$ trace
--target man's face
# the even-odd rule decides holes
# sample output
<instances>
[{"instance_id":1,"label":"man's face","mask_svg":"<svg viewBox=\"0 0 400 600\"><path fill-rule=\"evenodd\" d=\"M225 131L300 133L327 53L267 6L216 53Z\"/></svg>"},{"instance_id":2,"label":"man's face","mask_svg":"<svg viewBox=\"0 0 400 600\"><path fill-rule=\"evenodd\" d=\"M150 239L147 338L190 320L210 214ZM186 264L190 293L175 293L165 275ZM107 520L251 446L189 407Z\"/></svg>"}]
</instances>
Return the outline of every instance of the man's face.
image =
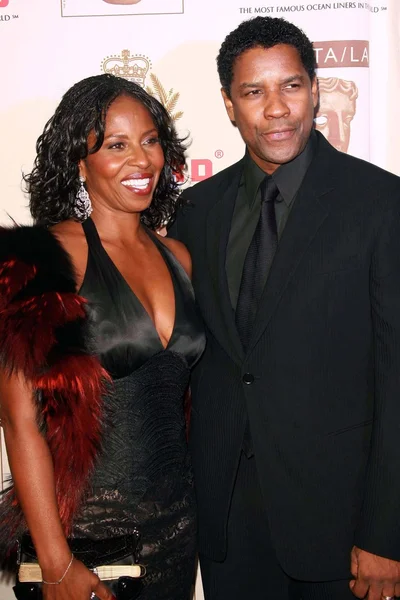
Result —
<instances>
[{"instance_id":1,"label":"man's face","mask_svg":"<svg viewBox=\"0 0 400 600\"><path fill-rule=\"evenodd\" d=\"M348 94L338 89L331 92L320 92L320 105L318 114L315 120L316 128L323 133L330 143L338 150L343 152L347 152L350 139L350 124L355 114L355 100L351 100Z\"/></svg>"},{"instance_id":2,"label":"man's face","mask_svg":"<svg viewBox=\"0 0 400 600\"><path fill-rule=\"evenodd\" d=\"M274 172L279 166L292 160L303 151L308 139L313 125L314 110L317 104L318 95L316 78L311 82L297 51L293 46L280 44L268 49L257 47L246 51L236 59L233 70L233 77L229 98L223 90L222 93L229 118L236 124L252 158L261 169L270 174Z\"/></svg>"}]
</instances>

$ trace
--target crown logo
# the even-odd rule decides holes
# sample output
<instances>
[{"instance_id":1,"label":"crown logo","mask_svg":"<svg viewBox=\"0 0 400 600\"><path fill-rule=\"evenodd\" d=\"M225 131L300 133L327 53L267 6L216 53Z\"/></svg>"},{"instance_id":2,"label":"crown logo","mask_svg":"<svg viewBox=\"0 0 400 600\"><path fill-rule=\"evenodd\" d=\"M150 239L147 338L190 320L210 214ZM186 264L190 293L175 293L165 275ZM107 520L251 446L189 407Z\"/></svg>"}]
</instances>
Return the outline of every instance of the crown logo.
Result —
<instances>
[{"instance_id":1,"label":"crown logo","mask_svg":"<svg viewBox=\"0 0 400 600\"><path fill-rule=\"evenodd\" d=\"M139 85L160 102L168 112L174 121L180 119L183 115L182 110L176 110L177 104L180 96L179 92L175 92L173 88L167 90L162 84L160 80L154 73L150 73L151 86L146 85L146 77L152 66L150 59L143 55L139 54L131 55L130 51L125 49L118 55L114 55L106 57L101 64L101 68L104 73L113 75L125 78Z\"/></svg>"},{"instance_id":2,"label":"crown logo","mask_svg":"<svg viewBox=\"0 0 400 600\"><path fill-rule=\"evenodd\" d=\"M123 50L120 55L113 55L108 57L103 61L101 66L104 73L122 77L134 82L144 88L146 75L151 67L151 61L143 55L131 55L129 50Z\"/></svg>"}]
</instances>

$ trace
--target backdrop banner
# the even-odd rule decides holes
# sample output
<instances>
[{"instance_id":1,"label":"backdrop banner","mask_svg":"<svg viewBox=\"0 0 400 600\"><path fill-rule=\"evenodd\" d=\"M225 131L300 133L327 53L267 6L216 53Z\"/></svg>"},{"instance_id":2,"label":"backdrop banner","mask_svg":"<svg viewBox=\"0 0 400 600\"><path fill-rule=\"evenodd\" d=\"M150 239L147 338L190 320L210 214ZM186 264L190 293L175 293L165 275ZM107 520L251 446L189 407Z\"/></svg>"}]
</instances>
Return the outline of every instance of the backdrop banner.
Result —
<instances>
[{"instance_id":1,"label":"backdrop banner","mask_svg":"<svg viewBox=\"0 0 400 600\"><path fill-rule=\"evenodd\" d=\"M400 126L397 113L400 88L400 0L313 2L301 0L219 0L30 0L0 0L0 45L2 60L0 107L0 125L2 136L0 171L0 224L10 223L10 217L20 223L29 222L27 203L21 183L21 173L30 171L35 153L35 142L65 91L74 83L87 76L108 72L134 80L160 100L171 113L181 133L190 136L191 144L188 151L188 184L201 181L236 161L243 155L244 147L238 132L227 118L221 97L215 59L223 38L242 21L260 15L286 18L302 28L313 41L318 64L320 103L316 126L336 148L400 174ZM3 449L3 471L8 471Z\"/></svg>"}]
</instances>

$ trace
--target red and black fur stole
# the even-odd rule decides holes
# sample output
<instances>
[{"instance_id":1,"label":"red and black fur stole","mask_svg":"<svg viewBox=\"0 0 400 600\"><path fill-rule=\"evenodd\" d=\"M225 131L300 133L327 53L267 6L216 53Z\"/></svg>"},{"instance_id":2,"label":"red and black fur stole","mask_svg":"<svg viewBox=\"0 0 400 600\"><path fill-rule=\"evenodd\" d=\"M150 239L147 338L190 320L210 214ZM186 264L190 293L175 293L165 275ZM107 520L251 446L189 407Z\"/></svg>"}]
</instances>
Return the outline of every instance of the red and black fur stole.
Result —
<instances>
[{"instance_id":1,"label":"red and black fur stole","mask_svg":"<svg viewBox=\"0 0 400 600\"><path fill-rule=\"evenodd\" d=\"M32 384L37 402L38 422L42 425L53 459L57 498L60 516L66 535L70 533L73 520L84 494L100 448L102 424L102 393L108 376L91 350L90 331L84 299L77 294L74 272L69 256L52 233L41 226L19 226L11 228L0 228L0 367L8 373L21 372ZM12 551L16 540L27 528L12 485L0 499L0 551L3 556Z\"/></svg>"}]
</instances>

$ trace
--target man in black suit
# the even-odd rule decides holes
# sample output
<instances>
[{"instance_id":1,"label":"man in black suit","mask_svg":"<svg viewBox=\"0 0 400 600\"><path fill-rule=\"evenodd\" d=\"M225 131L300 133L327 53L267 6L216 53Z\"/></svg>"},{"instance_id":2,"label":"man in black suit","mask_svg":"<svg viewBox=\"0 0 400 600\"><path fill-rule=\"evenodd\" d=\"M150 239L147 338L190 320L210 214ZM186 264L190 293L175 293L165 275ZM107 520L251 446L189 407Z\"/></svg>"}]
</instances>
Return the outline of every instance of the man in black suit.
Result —
<instances>
[{"instance_id":1,"label":"man in black suit","mask_svg":"<svg viewBox=\"0 0 400 600\"><path fill-rule=\"evenodd\" d=\"M223 43L217 61L226 111L247 145L244 159L184 193L190 204L179 214L170 234L185 242L192 255L194 287L208 334L208 347L191 380L193 403L190 433L198 501L200 558L206 600L268 599L293 600L364 598L378 600L400 594L400 327L400 179L368 163L336 151L312 125L318 97L313 46L303 32L283 19L258 17L241 24Z\"/></svg>"}]
</instances>

